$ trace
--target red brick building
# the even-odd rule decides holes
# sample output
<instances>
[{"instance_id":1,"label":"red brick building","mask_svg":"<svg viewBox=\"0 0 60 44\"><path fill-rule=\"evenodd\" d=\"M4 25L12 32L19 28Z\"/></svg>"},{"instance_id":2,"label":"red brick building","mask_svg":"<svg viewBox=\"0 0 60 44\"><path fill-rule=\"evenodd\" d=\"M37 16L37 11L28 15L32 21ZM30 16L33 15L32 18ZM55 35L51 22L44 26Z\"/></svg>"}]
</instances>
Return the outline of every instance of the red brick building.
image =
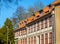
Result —
<instances>
[{"instance_id":1,"label":"red brick building","mask_svg":"<svg viewBox=\"0 0 60 44\"><path fill-rule=\"evenodd\" d=\"M21 21L18 25L18 28L14 31L15 37L15 44L54 44L54 27L53 29L54 24L54 20L55 10L54 12L55 8L55 5L58 3L55 3L51 4L39 11L38 11L34 14L32 14L34 15L30 17Z\"/></svg>"}]
</instances>

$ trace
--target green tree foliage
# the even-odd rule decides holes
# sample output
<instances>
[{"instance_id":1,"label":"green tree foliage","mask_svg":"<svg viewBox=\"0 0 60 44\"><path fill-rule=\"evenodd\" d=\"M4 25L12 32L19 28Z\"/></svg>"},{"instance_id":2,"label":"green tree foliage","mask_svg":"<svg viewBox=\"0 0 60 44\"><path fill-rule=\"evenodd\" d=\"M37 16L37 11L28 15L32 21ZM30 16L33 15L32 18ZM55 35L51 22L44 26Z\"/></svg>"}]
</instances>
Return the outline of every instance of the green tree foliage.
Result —
<instances>
[{"instance_id":1,"label":"green tree foliage","mask_svg":"<svg viewBox=\"0 0 60 44\"><path fill-rule=\"evenodd\" d=\"M7 40L7 35L6 31L7 33L7 29L4 25L0 30L0 38L1 42L5 44Z\"/></svg>"},{"instance_id":2,"label":"green tree foliage","mask_svg":"<svg viewBox=\"0 0 60 44\"><path fill-rule=\"evenodd\" d=\"M8 38L9 42L13 43L14 39L13 28L12 21L11 20L7 18L5 23L3 24L9 28L7 28L8 30Z\"/></svg>"},{"instance_id":3,"label":"green tree foliage","mask_svg":"<svg viewBox=\"0 0 60 44\"><path fill-rule=\"evenodd\" d=\"M13 26L11 20L7 18L4 24L4 25L0 30L0 39L1 43L6 44L7 44L7 31L8 33L8 43L11 44L9 43L14 44L14 37L13 30ZM8 27L8 28L7 29L7 27Z\"/></svg>"}]
</instances>

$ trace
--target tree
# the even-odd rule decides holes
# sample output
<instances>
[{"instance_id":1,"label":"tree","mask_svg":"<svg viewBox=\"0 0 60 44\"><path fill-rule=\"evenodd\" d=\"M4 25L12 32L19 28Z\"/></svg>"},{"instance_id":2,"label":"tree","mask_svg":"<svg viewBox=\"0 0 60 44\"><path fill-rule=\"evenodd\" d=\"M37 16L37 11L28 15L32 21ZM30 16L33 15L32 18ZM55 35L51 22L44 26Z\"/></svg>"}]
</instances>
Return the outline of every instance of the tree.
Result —
<instances>
[{"instance_id":1,"label":"tree","mask_svg":"<svg viewBox=\"0 0 60 44\"><path fill-rule=\"evenodd\" d=\"M0 43L3 44L3 35L0 31Z\"/></svg>"},{"instance_id":2,"label":"tree","mask_svg":"<svg viewBox=\"0 0 60 44\"><path fill-rule=\"evenodd\" d=\"M14 30L15 29L17 28L17 18L16 17L12 17L12 22Z\"/></svg>"},{"instance_id":3,"label":"tree","mask_svg":"<svg viewBox=\"0 0 60 44\"><path fill-rule=\"evenodd\" d=\"M25 8L21 6L17 8L16 15L18 19L17 18L18 22L23 19L24 19L23 15L25 14Z\"/></svg>"},{"instance_id":4,"label":"tree","mask_svg":"<svg viewBox=\"0 0 60 44\"><path fill-rule=\"evenodd\" d=\"M8 27L7 30L8 28L8 42L13 44L14 40L13 28L12 21L11 20L7 18L4 24L4 25Z\"/></svg>"},{"instance_id":5,"label":"tree","mask_svg":"<svg viewBox=\"0 0 60 44\"><path fill-rule=\"evenodd\" d=\"M1 34L0 39L1 43L6 44L7 44L7 31L8 33L8 44L11 44L9 43L14 44L14 37L13 30L13 26L11 20L7 18L4 24L4 25L0 30L0 36ZM8 27L8 28L7 29L7 27Z\"/></svg>"},{"instance_id":6,"label":"tree","mask_svg":"<svg viewBox=\"0 0 60 44\"><path fill-rule=\"evenodd\" d=\"M0 36L1 34L0 39L1 40L3 44L6 44L7 39L7 35L6 31L7 33L7 29L4 25L0 30Z\"/></svg>"},{"instance_id":7,"label":"tree","mask_svg":"<svg viewBox=\"0 0 60 44\"><path fill-rule=\"evenodd\" d=\"M26 9L24 7L20 6L17 8L15 13L13 14L12 21L15 29L18 27L17 24L18 23L22 20L27 18L33 15L34 13L35 15L35 12L40 10L45 6L40 2L39 1L35 3L33 7L31 5L27 10L26 12Z\"/></svg>"},{"instance_id":8,"label":"tree","mask_svg":"<svg viewBox=\"0 0 60 44\"><path fill-rule=\"evenodd\" d=\"M35 12L35 11L33 7L29 7L28 9L28 13L30 14L27 15L31 16L36 13Z\"/></svg>"},{"instance_id":9,"label":"tree","mask_svg":"<svg viewBox=\"0 0 60 44\"><path fill-rule=\"evenodd\" d=\"M36 14L34 13L44 8L44 6L42 2L40 1L38 1L34 3L34 5L29 7L28 10L29 16L32 16L34 14Z\"/></svg>"},{"instance_id":10,"label":"tree","mask_svg":"<svg viewBox=\"0 0 60 44\"><path fill-rule=\"evenodd\" d=\"M33 7L35 11L35 12L40 10L44 8L44 4L40 1L37 1L34 5L34 7Z\"/></svg>"},{"instance_id":11,"label":"tree","mask_svg":"<svg viewBox=\"0 0 60 44\"><path fill-rule=\"evenodd\" d=\"M13 25L16 30L17 27L17 23L21 21L22 20L27 17L26 12L24 8L24 7L21 6L17 8L15 13L13 14L12 21Z\"/></svg>"}]
</instances>

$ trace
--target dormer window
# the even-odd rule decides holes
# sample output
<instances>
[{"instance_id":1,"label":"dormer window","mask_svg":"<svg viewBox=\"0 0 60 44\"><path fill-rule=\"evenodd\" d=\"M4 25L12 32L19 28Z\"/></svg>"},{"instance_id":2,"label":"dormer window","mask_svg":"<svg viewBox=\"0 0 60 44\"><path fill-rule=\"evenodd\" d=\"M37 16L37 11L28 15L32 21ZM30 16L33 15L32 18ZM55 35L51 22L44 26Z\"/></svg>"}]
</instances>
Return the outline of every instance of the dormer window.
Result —
<instances>
[{"instance_id":1,"label":"dormer window","mask_svg":"<svg viewBox=\"0 0 60 44\"><path fill-rule=\"evenodd\" d=\"M35 16L35 14L32 15Z\"/></svg>"},{"instance_id":2,"label":"dormer window","mask_svg":"<svg viewBox=\"0 0 60 44\"><path fill-rule=\"evenodd\" d=\"M46 11L45 13L49 12L50 11Z\"/></svg>"},{"instance_id":3,"label":"dormer window","mask_svg":"<svg viewBox=\"0 0 60 44\"><path fill-rule=\"evenodd\" d=\"M49 9L49 11L52 11L52 5L48 5Z\"/></svg>"},{"instance_id":4,"label":"dormer window","mask_svg":"<svg viewBox=\"0 0 60 44\"><path fill-rule=\"evenodd\" d=\"M42 10L38 11L41 13L44 11Z\"/></svg>"},{"instance_id":5,"label":"dormer window","mask_svg":"<svg viewBox=\"0 0 60 44\"><path fill-rule=\"evenodd\" d=\"M20 24L21 26L21 23Z\"/></svg>"},{"instance_id":6,"label":"dormer window","mask_svg":"<svg viewBox=\"0 0 60 44\"><path fill-rule=\"evenodd\" d=\"M26 23L27 23L27 21L23 21Z\"/></svg>"},{"instance_id":7,"label":"dormer window","mask_svg":"<svg viewBox=\"0 0 60 44\"><path fill-rule=\"evenodd\" d=\"M40 12L40 16L43 16L43 10L38 11Z\"/></svg>"},{"instance_id":8,"label":"dormer window","mask_svg":"<svg viewBox=\"0 0 60 44\"><path fill-rule=\"evenodd\" d=\"M23 25L23 22L22 23Z\"/></svg>"},{"instance_id":9,"label":"dormer window","mask_svg":"<svg viewBox=\"0 0 60 44\"><path fill-rule=\"evenodd\" d=\"M48 5L50 9L52 6L50 5L52 4Z\"/></svg>"},{"instance_id":10,"label":"dormer window","mask_svg":"<svg viewBox=\"0 0 60 44\"><path fill-rule=\"evenodd\" d=\"M44 8L43 11L45 13L49 12L49 8L50 9L48 6Z\"/></svg>"},{"instance_id":11,"label":"dormer window","mask_svg":"<svg viewBox=\"0 0 60 44\"><path fill-rule=\"evenodd\" d=\"M40 16L40 12L39 11L35 13L35 16L38 17Z\"/></svg>"}]
</instances>

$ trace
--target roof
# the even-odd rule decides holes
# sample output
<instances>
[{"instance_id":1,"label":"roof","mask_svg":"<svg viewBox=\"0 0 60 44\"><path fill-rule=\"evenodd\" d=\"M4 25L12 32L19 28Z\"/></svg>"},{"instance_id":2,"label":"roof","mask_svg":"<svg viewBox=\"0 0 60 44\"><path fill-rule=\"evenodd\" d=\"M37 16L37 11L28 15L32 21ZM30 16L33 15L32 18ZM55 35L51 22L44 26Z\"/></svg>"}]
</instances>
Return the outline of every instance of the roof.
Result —
<instances>
[{"instance_id":1,"label":"roof","mask_svg":"<svg viewBox=\"0 0 60 44\"><path fill-rule=\"evenodd\" d=\"M28 18L21 21L18 25L19 27L18 26L19 29L25 27L26 25L27 24L28 24L41 17L45 15L46 15L53 10L55 5L59 3L60 3L60 2L55 2L47 6L41 10L36 12L35 15L36 16L32 16ZM42 14L42 15L41 16L41 14Z\"/></svg>"}]
</instances>

